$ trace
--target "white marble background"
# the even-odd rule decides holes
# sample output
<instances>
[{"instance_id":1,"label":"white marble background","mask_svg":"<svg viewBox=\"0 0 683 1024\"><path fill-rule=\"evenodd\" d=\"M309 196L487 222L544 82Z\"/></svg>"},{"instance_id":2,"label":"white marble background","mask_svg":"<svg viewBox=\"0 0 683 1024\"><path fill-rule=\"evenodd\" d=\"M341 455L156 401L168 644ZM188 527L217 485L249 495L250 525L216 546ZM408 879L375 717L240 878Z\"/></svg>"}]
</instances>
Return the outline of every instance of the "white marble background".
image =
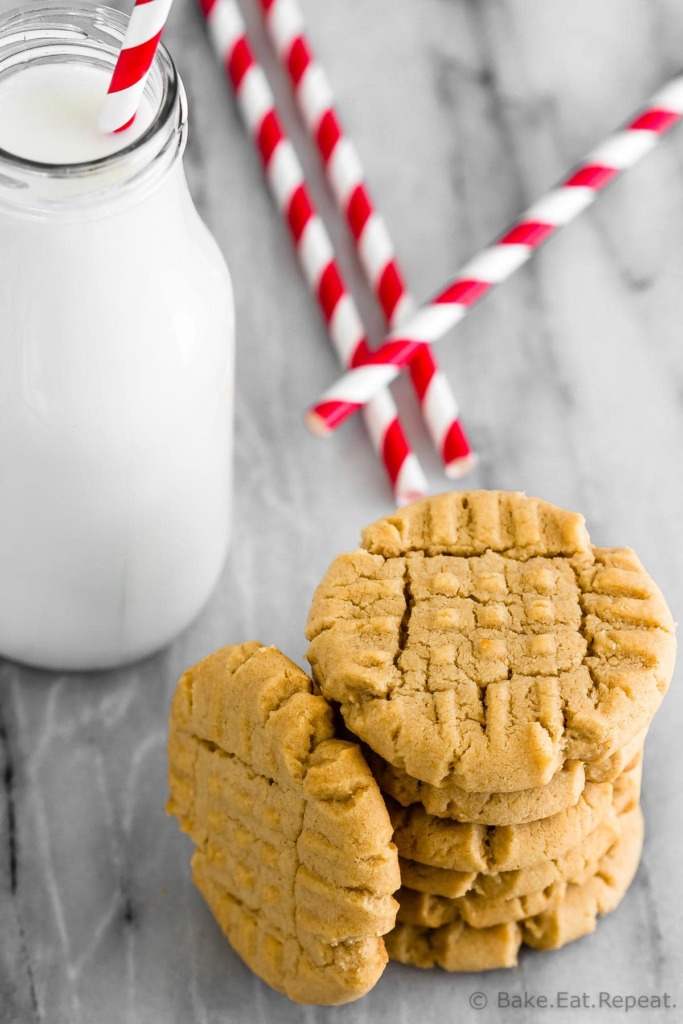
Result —
<instances>
[{"instance_id":1,"label":"white marble background","mask_svg":"<svg viewBox=\"0 0 683 1024\"><path fill-rule=\"evenodd\" d=\"M188 878L189 842L165 816L165 723L171 692L182 668L221 644L255 638L279 645L298 661L304 656L303 624L313 587L335 553L355 544L362 525L388 510L392 500L358 421L327 442L313 440L301 426L301 411L337 371L321 326L205 38L193 0L176 0L166 39L181 68L193 114L186 162L192 193L234 271L239 325L235 530L233 548L218 591L202 616L170 649L131 669L99 675L52 675L5 664L0 668L0 971L0 1024L192 1024L297 1022L338 1024L479 1021L565 1022L622 1020L617 1010L498 1010L497 992L671 993L681 1007L681 694L676 683L650 733L644 789L647 840L638 879L619 911L601 923L596 934L554 954L524 955L517 971L460 977L391 966L373 993L355 1006L333 1010L297 1008L256 980L229 949ZM314 42L327 67L417 296L425 298L455 269L683 64L683 4L670 0L302 0ZM634 545L679 614L683 600L683 345L683 128L679 130L475 312L440 350L482 462L469 485L522 489L584 512L596 543ZM435 491L446 488L407 390L399 398ZM629 1021L675 1020L682 1010L635 1010ZM471 1010L468 996L478 990L488 995L488 1010ZM281 76L275 78L288 115L292 108ZM331 204L318 180L316 190L326 212ZM243 2L255 25L253 0Z\"/></svg>"}]
</instances>

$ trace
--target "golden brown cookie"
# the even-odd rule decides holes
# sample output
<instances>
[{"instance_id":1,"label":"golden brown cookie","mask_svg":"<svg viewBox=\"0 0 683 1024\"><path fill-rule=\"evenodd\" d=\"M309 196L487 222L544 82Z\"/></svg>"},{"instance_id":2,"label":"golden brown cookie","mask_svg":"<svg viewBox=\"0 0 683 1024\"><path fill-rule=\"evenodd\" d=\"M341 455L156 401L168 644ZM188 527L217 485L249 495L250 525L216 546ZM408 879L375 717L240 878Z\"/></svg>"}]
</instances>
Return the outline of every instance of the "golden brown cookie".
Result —
<instances>
[{"instance_id":1,"label":"golden brown cookie","mask_svg":"<svg viewBox=\"0 0 683 1024\"><path fill-rule=\"evenodd\" d=\"M401 769L393 766L369 750L366 744L366 758L382 790L403 806L421 803L431 815L464 822L492 826L521 824L551 816L576 804L585 788L586 780L584 765L577 761L569 761L553 777L548 785L515 792L466 791L450 781L438 787L412 778Z\"/></svg>"},{"instance_id":2,"label":"golden brown cookie","mask_svg":"<svg viewBox=\"0 0 683 1024\"><path fill-rule=\"evenodd\" d=\"M613 911L617 907L636 874L642 850L644 828L641 810L639 806L623 816L621 820L622 833L619 840L601 860L597 874L583 885L569 885L563 899L541 914L522 923L523 942L537 949L556 949L595 930L598 917Z\"/></svg>"},{"instance_id":3,"label":"golden brown cookie","mask_svg":"<svg viewBox=\"0 0 683 1024\"><path fill-rule=\"evenodd\" d=\"M647 730L638 733L622 748L605 760L584 765L577 761L568 761L546 786L510 793L478 793L465 791L453 783L445 783L438 787L411 778L400 769L390 765L366 747L366 758L382 790L405 807L420 802L432 815L486 825L511 825L525 823L554 815L576 804L587 782L612 782L640 757Z\"/></svg>"},{"instance_id":4,"label":"golden brown cookie","mask_svg":"<svg viewBox=\"0 0 683 1024\"><path fill-rule=\"evenodd\" d=\"M396 921L424 927L437 928L461 919L474 928L487 928L510 922L516 922L540 913L552 907L563 895L566 887L557 882L546 889L506 900L491 900L475 895L469 894L457 899L430 896L410 889L400 889L398 893L399 909Z\"/></svg>"},{"instance_id":5,"label":"golden brown cookie","mask_svg":"<svg viewBox=\"0 0 683 1024\"><path fill-rule=\"evenodd\" d=\"M674 625L664 599L631 550L592 548L582 517L522 494L478 491L427 498L376 523L364 532L362 549L336 558L316 592L308 620L309 660L322 694L339 703L347 726L385 760L414 778L438 786L447 781L469 791L510 792L545 786L567 761L604 761L648 725L671 679L675 650Z\"/></svg>"},{"instance_id":6,"label":"golden brown cookie","mask_svg":"<svg viewBox=\"0 0 683 1024\"><path fill-rule=\"evenodd\" d=\"M610 808L611 813L580 843L557 859L544 861L518 871L473 875L469 886L463 894L456 898L414 890L402 868L402 887L397 895L399 906L397 920L429 927L438 927L460 918L474 927L482 928L531 917L551 907L564 896L568 884L581 886L596 874L601 858L615 845L622 833L621 822L631 822L632 811L622 818Z\"/></svg>"},{"instance_id":7,"label":"golden brown cookie","mask_svg":"<svg viewBox=\"0 0 683 1024\"><path fill-rule=\"evenodd\" d=\"M588 783L576 805L551 817L518 825L489 827L458 822L429 815L419 803L404 809L390 800L387 804L394 829L394 841L402 858L454 873L455 885L458 877L468 873L495 874L514 871L534 866L543 860L557 859L577 845L608 817L613 805L618 814L632 808L639 799L642 770L641 759L613 783Z\"/></svg>"},{"instance_id":8,"label":"golden brown cookie","mask_svg":"<svg viewBox=\"0 0 683 1024\"><path fill-rule=\"evenodd\" d=\"M358 746L335 738L332 710L323 697L314 694L311 680L277 650L250 643L221 649L183 674L172 704L168 747L170 794L168 807L197 846L192 858L193 878L234 949L264 981L298 1002L334 1005L354 1000L371 989L384 969L387 957L382 935L393 926L397 905L391 895L401 883L390 821L381 795Z\"/></svg>"},{"instance_id":9,"label":"golden brown cookie","mask_svg":"<svg viewBox=\"0 0 683 1024\"><path fill-rule=\"evenodd\" d=\"M447 898L453 902L458 897L479 896L489 900L509 900L546 890L557 882L578 882L586 873L591 874L596 860L605 853L619 835L617 813L610 807L610 813L580 842L558 857L544 860L524 868L492 874L454 872L423 865L418 862L399 858L402 886L433 898ZM463 918L473 925L477 923L464 913ZM475 899L474 906L480 905ZM410 923L429 923L414 921Z\"/></svg>"},{"instance_id":10,"label":"golden brown cookie","mask_svg":"<svg viewBox=\"0 0 683 1024\"><path fill-rule=\"evenodd\" d=\"M386 946L391 960L425 969L438 966L449 972L476 972L516 966L522 939L521 930L516 921L485 929L473 928L460 919L435 930L399 922L385 938Z\"/></svg>"},{"instance_id":11,"label":"golden brown cookie","mask_svg":"<svg viewBox=\"0 0 683 1024\"><path fill-rule=\"evenodd\" d=\"M641 760L643 749L649 726L637 733L622 747L605 760L592 762L585 764L586 782L613 782L625 772L636 762Z\"/></svg>"},{"instance_id":12,"label":"golden brown cookie","mask_svg":"<svg viewBox=\"0 0 683 1024\"><path fill-rule=\"evenodd\" d=\"M621 837L600 860L597 873L582 885L568 885L561 898L554 899L551 907L535 916L518 922L512 921L486 928L473 927L460 918L436 928L399 922L385 940L391 959L425 968L439 965L447 971L458 972L480 971L515 966L521 941L540 949L557 948L593 931L598 917L615 909L628 888L636 872L642 847L643 825L640 809L636 808L623 817Z\"/></svg>"}]
</instances>

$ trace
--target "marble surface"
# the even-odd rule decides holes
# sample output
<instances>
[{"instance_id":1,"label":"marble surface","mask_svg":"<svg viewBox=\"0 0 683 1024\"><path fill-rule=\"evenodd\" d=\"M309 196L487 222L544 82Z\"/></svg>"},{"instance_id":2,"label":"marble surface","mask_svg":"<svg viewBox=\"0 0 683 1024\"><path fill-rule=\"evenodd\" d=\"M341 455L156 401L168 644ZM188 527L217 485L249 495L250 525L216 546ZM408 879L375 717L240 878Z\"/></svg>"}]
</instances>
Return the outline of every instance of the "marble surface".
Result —
<instances>
[{"instance_id":1,"label":"marble surface","mask_svg":"<svg viewBox=\"0 0 683 1024\"><path fill-rule=\"evenodd\" d=\"M181 669L219 645L249 638L275 643L301 662L305 651L302 628L313 587L335 553L355 545L361 525L390 509L391 496L358 421L325 443L306 435L300 412L334 376L337 368L219 71L211 59L200 16L190 0L176 0L166 37L187 86L193 117L186 167L195 200L234 272L239 324L235 520L233 548L217 591L199 620L167 650L129 669L97 675L54 675L4 663L0 674L0 1024L185 1024L315 1022L592 1021L624 1020L619 1009L499 1009L498 992L558 993L669 994L681 1007L681 679L677 680L652 728L647 750L643 799L647 833L643 862L627 900L592 936L554 954L525 954L517 971L460 977L391 966L375 990L357 1005L333 1010L295 1007L254 978L227 946L189 879L190 843L165 816L165 723L172 689ZM634 545L680 616L683 603L683 345L683 129L677 130L527 267L483 304L439 350L481 461L468 485L526 490L584 512L596 543ZM683 6L672 0L302 0L315 44L329 71L415 292L423 298L676 70L683 52ZM446 487L408 392L400 385L398 398L435 492ZM628 1020L655 1022L674 1020L681 1010L635 1009ZM302 142L283 79L273 74L292 132ZM328 217L353 280L359 276L337 220ZM307 150L316 193L329 216L330 202ZM359 289L372 329L381 326L365 292ZM488 997L487 1009L470 1007L475 991ZM251 24L257 25L253 0L243 0Z\"/></svg>"}]
</instances>

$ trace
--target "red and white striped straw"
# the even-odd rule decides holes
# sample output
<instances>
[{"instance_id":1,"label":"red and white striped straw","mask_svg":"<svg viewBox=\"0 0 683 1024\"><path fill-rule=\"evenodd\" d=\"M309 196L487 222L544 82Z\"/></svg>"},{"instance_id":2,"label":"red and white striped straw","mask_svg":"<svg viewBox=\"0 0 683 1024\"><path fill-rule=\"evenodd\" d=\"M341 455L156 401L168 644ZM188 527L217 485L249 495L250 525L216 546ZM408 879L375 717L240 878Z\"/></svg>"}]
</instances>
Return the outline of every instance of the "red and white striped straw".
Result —
<instances>
[{"instance_id":1,"label":"red and white striped straw","mask_svg":"<svg viewBox=\"0 0 683 1024\"><path fill-rule=\"evenodd\" d=\"M658 92L644 109L621 130L608 137L559 185L530 207L503 236L466 264L449 284L400 328L391 332L382 346L371 354L366 364L347 373L328 389L307 415L307 423L314 433L325 435L335 429L362 406L380 388L388 386L424 347L437 341L456 324L488 293L522 266L545 241L587 208L610 182L654 148L660 138L679 121L683 113L683 76L679 76Z\"/></svg>"},{"instance_id":2,"label":"red and white striped straw","mask_svg":"<svg viewBox=\"0 0 683 1024\"><path fill-rule=\"evenodd\" d=\"M308 40L303 15L297 0L260 0L270 38L292 82L300 112L319 151L338 206L348 223L365 275L381 306L390 330L398 327L414 314L416 305L407 288L390 235L372 200L358 152L343 128L335 107L335 100L330 83ZM424 347L410 364L410 374L430 436L445 465L447 475L453 478L462 477L477 463L460 421L456 399L431 350Z\"/></svg>"},{"instance_id":3,"label":"red and white striped straw","mask_svg":"<svg viewBox=\"0 0 683 1024\"><path fill-rule=\"evenodd\" d=\"M172 0L135 0L135 5L132 12L102 110L99 123L101 129L109 133L122 131L131 125L135 118L145 86L170 9Z\"/></svg>"},{"instance_id":4,"label":"red and white striped straw","mask_svg":"<svg viewBox=\"0 0 683 1024\"><path fill-rule=\"evenodd\" d=\"M358 310L344 283L329 236L309 194L301 164L280 123L273 95L264 72L254 57L242 16L235 0L200 0L213 46L233 87L242 117L261 157L273 197L290 230L304 274L321 307L332 343L344 368L356 365L367 357L369 351ZM427 494L428 485L420 464L408 445L390 391L381 389L365 407L365 420L374 448L382 459L393 486L397 503L405 504Z\"/></svg>"}]
</instances>

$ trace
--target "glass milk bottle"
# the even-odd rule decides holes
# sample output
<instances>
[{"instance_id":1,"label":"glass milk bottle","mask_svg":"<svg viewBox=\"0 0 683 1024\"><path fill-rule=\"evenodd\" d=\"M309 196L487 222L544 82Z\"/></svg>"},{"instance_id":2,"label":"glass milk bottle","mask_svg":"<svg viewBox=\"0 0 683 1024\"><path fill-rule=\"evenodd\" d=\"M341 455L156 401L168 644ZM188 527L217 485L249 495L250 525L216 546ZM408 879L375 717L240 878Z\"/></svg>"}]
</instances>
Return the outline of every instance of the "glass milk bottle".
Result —
<instances>
[{"instance_id":1,"label":"glass milk bottle","mask_svg":"<svg viewBox=\"0 0 683 1024\"><path fill-rule=\"evenodd\" d=\"M191 202L181 162L186 136L186 99L170 55L160 46L134 127L119 135L100 136L95 124L125 29L125 19L115 11L81 4L18 8L0 22L0 638L0 655L39 666L67 670L107 668L141 657L166 644L198 614L218 579L228 544L232 453L234 312L229 274L217 247Z\"/></svg>"}]
</instances>

